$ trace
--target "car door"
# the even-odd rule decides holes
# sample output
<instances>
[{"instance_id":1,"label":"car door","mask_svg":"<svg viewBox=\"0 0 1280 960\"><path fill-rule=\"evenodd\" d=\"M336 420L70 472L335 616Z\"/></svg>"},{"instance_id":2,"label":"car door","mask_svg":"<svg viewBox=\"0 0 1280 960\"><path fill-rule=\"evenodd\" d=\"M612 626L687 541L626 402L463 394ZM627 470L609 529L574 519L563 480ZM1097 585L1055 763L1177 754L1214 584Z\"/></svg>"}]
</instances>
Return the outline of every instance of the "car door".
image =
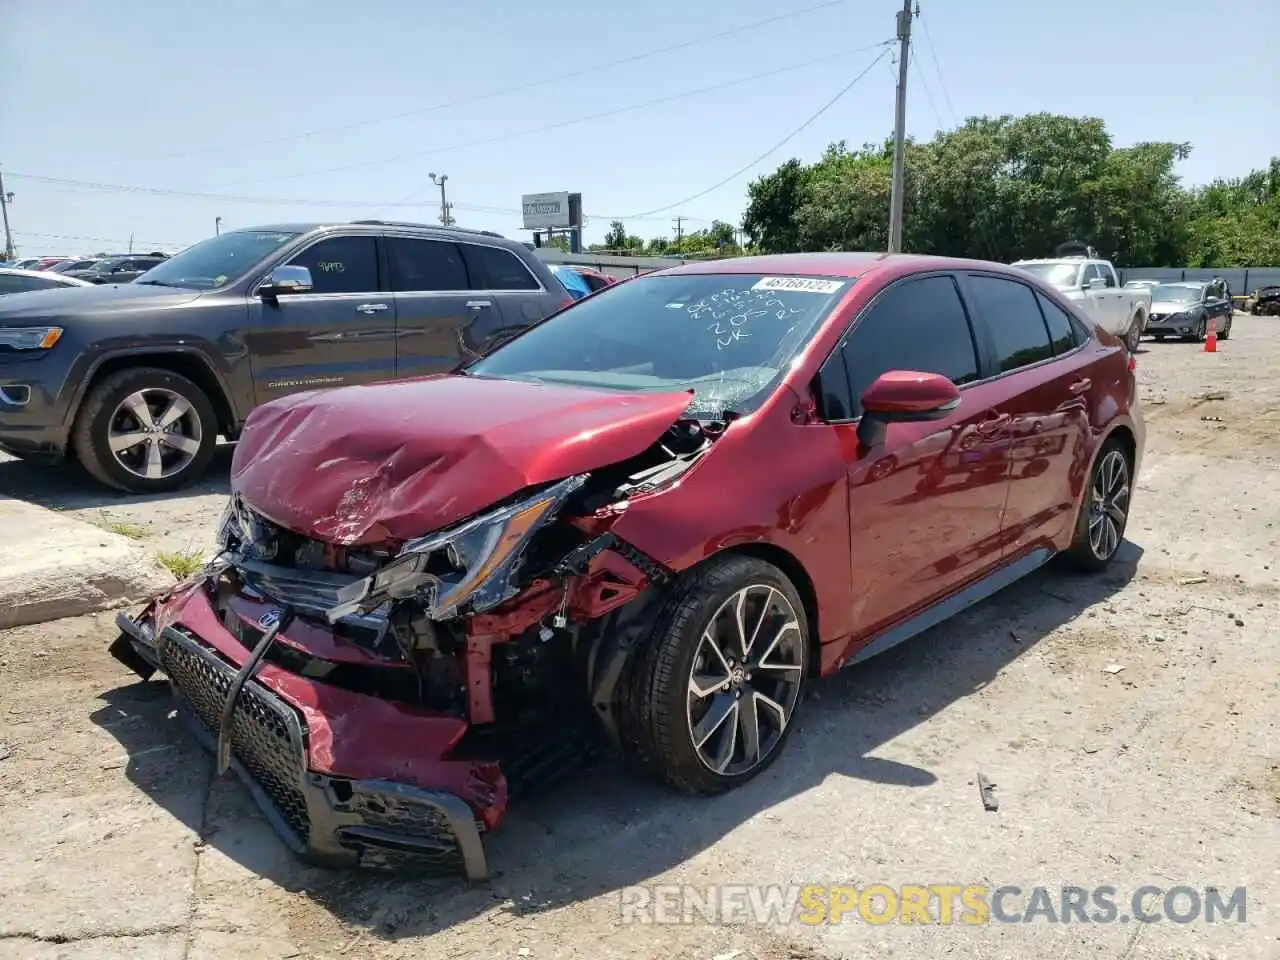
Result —
<instances>
[{"instance_id":1,"label":"car door","mask_svg":"<svg viewBox=\"0 0 1280 960\"><path fill-rule=\"evenodd\" d=\"M387 235L384 240L397 319L396 376L402 378L447 372L467 356L468 331L474 326L496 328L500 326L496 305L482 297L473 296L466 263L459 244L451 241L401 235Z\"/></svg>"},{"instance_id":2,"label":"car door","mask_svg":"<svg viewBox=\"0 0 1280 960\"><path fill-rule=\"evenodd\" d=\"M1086 269L1085 279L1089 286L1088 295L1094 305L1094 319L1105 329L1113 333L1122 333L1123 322L1118 315L1121 298L1114 286L1108 286L1108 279L1105 269L1099 264L1091 262Z\"/></svg>"},{"instance_id":3,"label":"car door","mask_svg":"<svg viewBox=\"0 0 1280 960\"><path fill-rule=\"evenodd\" d=\"M842 402L851 423L862 416L858 399L877 377L893 369L943 374L961 387L961 404L944 419L926 423L888 424L884 442L865 455L851 454L848 473L856 631L864 635L873 635L985 572L1000 559L999 533L1008 480L1007 416L995 408L996 394L982 381L983 361L954 278L944 273L897 281L868 305L826 364L843 366L849 392Z\"/></svg>"},{"instance_id":4,"label":"car door","mask_svg":"<svg viewBox=\"0 0 1280 960\"><path fill-rule=\"evenodd\" d=\"M468 240L460 243L472 284L472 302L485 305L477 308L475 325L467 331L466 349L483 353L507 336L519 332L549 315L566 299L565 292L548 290L513 251L499 246Z\"/></svg>"},{"instance_id":5,"label":"car door","mask_svg":"<svg viewBox=\"0 0 1280 960\"><path fill-rule=\"evenodd\" d=\"M395 376L395 301L381 283L376 241L372 234L322 237L288 258L286 264L307 267L314 284L309 292L280 295L273 303L254 297L250 299L248 344L258 404L292 392L316 388L375 382Z\"/></svg>"},{"instance_id":6,"label":"car door","mask_svg":"<svg viewBox=\"0 0 1280 960\"><path fill-rule=\"evenodd\" d=\"M992 385L1002 393L1001 409L1010 415L1010 476L1002 526L1003 554L1009 560L1040 547L1052 549L1052 544L1074 520L1075 487L1079 480L1075 473L1089 439L1091 406L1106 388L1089 377L1090 358L1082 348L1087 333L1060 306L1030 286L1010 277L972 273L962 276L962 288L998 370Z\"/></svg>"},{"instance_id":7,"label":"car door","mask_svg":"<svg viewBox=\"0 0 1280 960\"><path fill-rule=\"evenodd\" d=\"M1218 334L1222 332L1231 313L1231 307L1224 288L1224 284L1220 281L1214 281L1207 285L1204 293L1206 313L1215 323L1215 330Z\"/></svg>"}]
</instances>

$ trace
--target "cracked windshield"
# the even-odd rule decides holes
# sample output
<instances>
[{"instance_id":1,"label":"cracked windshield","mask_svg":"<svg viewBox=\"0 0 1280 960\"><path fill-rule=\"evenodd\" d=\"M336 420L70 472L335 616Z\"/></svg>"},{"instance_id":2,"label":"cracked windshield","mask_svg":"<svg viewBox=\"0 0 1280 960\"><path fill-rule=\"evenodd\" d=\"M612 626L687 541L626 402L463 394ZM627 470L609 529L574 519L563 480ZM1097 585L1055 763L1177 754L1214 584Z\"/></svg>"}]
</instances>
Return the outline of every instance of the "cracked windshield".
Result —
<instances>
[{"instance_id":1,"label":"cracked windshield","mask_svg":"<svg viewBox=\"0 0 1280 960\"><path fill-rule=\"evenodd\" d=\"M807 343L824 318L854 280L725 274L693 275L636 279L604 295L586 301L502 347L467 370L473 376L554 382L622 391L647 392L694 390L689 415L713 417L748 412L758 406Z\"/></svg>"}]
</instances>

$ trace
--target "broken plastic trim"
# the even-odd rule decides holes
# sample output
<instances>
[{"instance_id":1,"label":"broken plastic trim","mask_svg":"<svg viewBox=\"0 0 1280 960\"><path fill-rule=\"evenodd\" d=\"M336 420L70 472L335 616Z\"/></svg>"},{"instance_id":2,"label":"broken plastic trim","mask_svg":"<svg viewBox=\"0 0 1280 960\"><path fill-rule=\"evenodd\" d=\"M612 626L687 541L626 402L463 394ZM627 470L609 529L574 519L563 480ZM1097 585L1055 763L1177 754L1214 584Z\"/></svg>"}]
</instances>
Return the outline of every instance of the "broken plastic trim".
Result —
<instances>
[{"instance_id":1,"label":"broken plastic trim","mask_svg":"<svg viewBox=\"0 0 1280 960\"><path fill-rule=\"evenodd\" d=\"M564 501L587 481L586 473L562 480L536 495L481 515L454 528L407 542L395 559L376 572L339 590L337 603L326 614L331 624L354 613L370 611L388 601L418 596L425 601L425 614L432 619L448 619L466 602L476 613L500 604L518 592L510 580L532 536L552 518ZM434 574L426 569L438 553L455 572Z\"/></svg>"},{"instance_id":2,"label":"broken plastic trim","mask_svg":"<svg viewBox=\"0 0 1280 960\"><path fill-rule=\"evenodd\" d=\"M293 611L286 606L278 615L276 621L265 632L244 664L230 683L220 718L216 751L218 776L223 775L230 766L232 729L237 702L245 683L254 673L278 635L292 619Z\"/></svg>"}]
</instances>

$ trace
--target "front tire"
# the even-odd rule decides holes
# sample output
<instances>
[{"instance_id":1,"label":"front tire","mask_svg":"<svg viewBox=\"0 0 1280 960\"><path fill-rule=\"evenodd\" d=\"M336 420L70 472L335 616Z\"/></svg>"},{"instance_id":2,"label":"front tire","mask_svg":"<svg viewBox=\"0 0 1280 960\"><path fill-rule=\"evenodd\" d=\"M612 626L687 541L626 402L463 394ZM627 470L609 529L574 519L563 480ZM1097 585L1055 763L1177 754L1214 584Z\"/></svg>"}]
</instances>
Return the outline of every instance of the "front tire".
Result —
<instances>
[{"instance_id":1,"label":"front tire","mask_svg":"<svg viewBox=\"0 0 1280 960\"><path fill-rule=\"evenodd\" d=\"M1123 540L1130 508L1132 487L1132 462L1126 449L1119 441L1112 439L1106 442L1098 454L1083 497L1072 542L1066 553L1069 560L1078 568L1087 572L1100 572L1110 565Z\"/></svg>"},{"instance_id":2,"label":"front tire","mask_svg":"<svg viewBox=\"0 0 1280 960\"><path fill-rule=\"evenodd\" d=\"M647 643L636 661L621 708L621 724L635 759L673 787L686 793L717 794L741 785L765 770L778 757L790 732L808 669L810 636L804 606L793 584L777 567L753 557L727 553L680 575Z\"/></svg>"},{"instance_id":3,"label":"front tire","mask_svg":"<svg viewBox=\"0 0 1280 960\"><path fill-rule=\"evenodd\" d=\"M218 421L210 399L195 383L166 369L141 367L114 372L95 385L86 398L75 427L73 445L78 459L89 474L104 484L126 492L142 494L166 492L190 485L204 473L215 452Z\"/></svg>"}]
</instances>

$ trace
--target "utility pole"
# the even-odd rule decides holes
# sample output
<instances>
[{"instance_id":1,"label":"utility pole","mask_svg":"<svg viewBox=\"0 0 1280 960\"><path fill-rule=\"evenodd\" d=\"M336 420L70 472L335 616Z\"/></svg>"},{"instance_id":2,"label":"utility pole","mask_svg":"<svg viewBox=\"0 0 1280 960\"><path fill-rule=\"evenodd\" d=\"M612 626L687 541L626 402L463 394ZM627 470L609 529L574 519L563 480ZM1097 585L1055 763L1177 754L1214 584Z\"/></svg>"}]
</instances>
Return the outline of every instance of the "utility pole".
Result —
<instances>
[{"instance_id":1,"label":"utility pole","mask_svg":"<svg viewBox=\"0 0 1280 960\"><path fill-rule=\"evenodd\" d=\"M683 234L683 223L687 218L682 216L678 216L672 219L675 225L676 237L676 246L678 250L681 247Z\"/></svg>"},{"instance_id":2,"label":"utility pole","mask_svg":"<svg viewBox=\"0 0 1280 960\"><path fill-rule=\"evenodd\" d=\"M222 218L222 216L215 217L215 235L220 235L220 227Z\"/></svg>"},{"instance_id":3,"label":"utility pole","mask_svg":"<svg viewBox=\"0 0 1280 960\"><path fill-rule=\"evenodd\" d=\"M447 200L445 183L448 179L448 175L440 175L438 178L436 173L433 172L428 174L433 184L439 185L441 197L441 207L440 222L446 227L451 226L455 222L451 214L451 209L452 205Z\"/></svg>"},{"instance_id":4,"label":"utility pole","mask_svg":"<svg viewBox=\"0 0 1280 960\"><path fill-rule=\"evenodd\" d=\"M14 202L14 193L6 193L3 184L2 174L0 174L0 213L3 217L3 223L5 234L5 248L4 257L6 261L13 259L15 255L8 215L8 205Z\"/></svg>"},{"instance_id":5,"label":"utility pole","mask_svg":"<svg viewBox=\"0 0 1280 960\"><path fill-rule=\"evenodd\" d=\"M900 253L902 244L906 111L906 92L912 16L912 0L903 0L903 9L897 13L897 37L900 43L899 56L899 75L896 93L895 125L888 249L889 253Z\"/></svg>"}]
</instances>

